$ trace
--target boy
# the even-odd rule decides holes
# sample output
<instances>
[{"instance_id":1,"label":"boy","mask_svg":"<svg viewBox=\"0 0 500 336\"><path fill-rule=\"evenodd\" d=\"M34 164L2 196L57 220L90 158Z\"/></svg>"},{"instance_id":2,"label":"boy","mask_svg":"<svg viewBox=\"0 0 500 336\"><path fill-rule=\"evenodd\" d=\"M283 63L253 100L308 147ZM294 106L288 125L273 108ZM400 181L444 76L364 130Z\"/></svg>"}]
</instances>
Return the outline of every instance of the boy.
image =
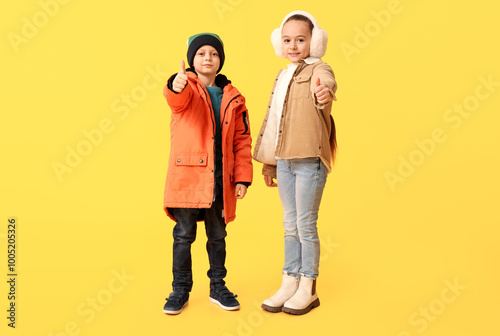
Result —
<instances>
[{"instance_id":1,"label":"boy","mask_svg":"<svg viewBox=\"0 0 500 336\"><path fill-rule=\"evenodd\" d=\"M251 138L245 99L224 75L218 74L224 63L225 57L223 43L217 34L203 33L189 37L187 58L190 68L186 69L182 60L180 72L170 77L163 93L172 111L171 126L171 146L164 198L164 208L168 216L176 222L173 232L173 290L164 306L164 312L171 315L179 314L188 303L189 295L193 285L191 263L191 245L196 237L197 221L204 221L208 240L206 246L209 258L210 268L207 274L210 279L210 300L226 310L238 310L239 306L236 296L228 290L223 279L226 275L225 261L226 253L225 246L226 224L235 219L236 200L244 197L252 180Z\"/></svg>"}]
</instances>

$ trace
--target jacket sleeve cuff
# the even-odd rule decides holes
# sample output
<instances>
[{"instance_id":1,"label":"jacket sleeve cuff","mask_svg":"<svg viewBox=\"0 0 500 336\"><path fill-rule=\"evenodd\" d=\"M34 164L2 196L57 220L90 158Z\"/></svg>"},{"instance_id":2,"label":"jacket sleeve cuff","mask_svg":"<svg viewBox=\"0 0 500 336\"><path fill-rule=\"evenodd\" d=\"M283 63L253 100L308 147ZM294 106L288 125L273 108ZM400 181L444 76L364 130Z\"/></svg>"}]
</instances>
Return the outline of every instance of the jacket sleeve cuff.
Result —
<instances>
[{"instance_id":1,"label":"jacket sleeve cuff","mask_svg":"<svg viewBox=\"0 0 500 336\"><path fill-rule=\"evenodd\" d=\"M251 182L236 182L236 184L241 184L248 188L251 184Z\"/></svg>"},{"instance_id":2,"label":"jacket sleeve cuff","mask_svg":"<svg viewBox=\"0 0 500 336\"><path fill-rule=\"evenodd\" d=\"M167 88L171 91L176 94L178 94L178 92L174 91L173 88L173 82L177 74L176 72L175 74L174 74L168 79L167 84Z\"/></svg>"},{"instance_id":3,"label":"jacket sleeve cuff","mask_svg":"<svg viewBox=\"0 0 500 336\"><path fill-rule=\"evenodd\" d=\"M270 176L274 178L277 178L277 171L276 171L277 166L266 164L264 164L262 170L262 175L267 176L265 175Z\"/></svg>"}]
</instances>

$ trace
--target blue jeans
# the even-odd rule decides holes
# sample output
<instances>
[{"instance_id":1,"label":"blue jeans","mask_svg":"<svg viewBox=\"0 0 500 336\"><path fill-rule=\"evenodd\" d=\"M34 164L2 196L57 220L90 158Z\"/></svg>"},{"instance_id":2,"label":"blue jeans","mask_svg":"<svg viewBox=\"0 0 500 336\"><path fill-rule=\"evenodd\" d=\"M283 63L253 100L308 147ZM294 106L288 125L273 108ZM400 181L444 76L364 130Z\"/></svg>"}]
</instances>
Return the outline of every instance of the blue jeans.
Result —
<instances>
[{"instance_id":1,"label":"blue jeans","mask_svg":"<svg viewBox=\"0 0 500 336\"><path fill-rule=\"evenodd\" d=\"M283 223L285 231L285 262L283 271L298 278L301 274L314 280L318 276L320 249L320 244L317 229L318 212L327 176L327 169L319 158L305 158L303 159L294 159L278 160L277 167L277 180L279 193L283 209Z\"/></svg>"},{"instance_id":2,"label":"blue jeans","mask_svg":"<svg viewBox=\"0 0 500 336\"><path fill-rule=\"evenodd\" d=\"M196 240L197 220L204 220L207 239L206 247L208 255L210 267L207 274L210 279L210 287L213 288L217 286L226 284L224 280L227 273L225 266L226 252L226 248L225 237L227 236L225 220L222 216L223 206L222 188L217 188L216 198L211 207L207 209L193 208L169 208L169 211L176 220L173 232L174 241L173 246L173 279L172 286L174 291L179 291L190 292L193 285L192 271L191 244Z\"/></svg>"}]
</instances>

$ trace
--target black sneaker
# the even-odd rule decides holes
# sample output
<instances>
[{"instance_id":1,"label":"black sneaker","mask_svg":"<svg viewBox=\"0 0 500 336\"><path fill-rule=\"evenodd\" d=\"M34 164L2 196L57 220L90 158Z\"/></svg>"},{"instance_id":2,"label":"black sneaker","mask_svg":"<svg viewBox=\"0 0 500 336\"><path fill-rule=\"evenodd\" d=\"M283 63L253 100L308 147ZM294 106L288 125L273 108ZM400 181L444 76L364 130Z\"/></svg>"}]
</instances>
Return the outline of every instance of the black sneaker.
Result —
<instances>
[{"instance_id":1,"label":"black sneaker","mask_svg":"<svg viewBox=\"0 0 500 336\"><path fill-rule=\"evenodd\" d=\"M189 292L185 292L175 291L170 294L168 298L166 298L167 301L164 306L163 311L163 312L167 314L174 315L179 314L186 305L187 307L189 296Z\"/></svg>"},{"instance_id":2,"label":"black sneaker","mask_svg":"<svg viewBox=\"0 0 500 336\"><path fill-rule=\"evenodd\" d=\"M222 309L229 310L238 310L240 307L239 303L236 299L237 295L234 294L228 290L226 286L223 285L210 289L210 301L219 305Z\"/></svg>"}]
</instances>

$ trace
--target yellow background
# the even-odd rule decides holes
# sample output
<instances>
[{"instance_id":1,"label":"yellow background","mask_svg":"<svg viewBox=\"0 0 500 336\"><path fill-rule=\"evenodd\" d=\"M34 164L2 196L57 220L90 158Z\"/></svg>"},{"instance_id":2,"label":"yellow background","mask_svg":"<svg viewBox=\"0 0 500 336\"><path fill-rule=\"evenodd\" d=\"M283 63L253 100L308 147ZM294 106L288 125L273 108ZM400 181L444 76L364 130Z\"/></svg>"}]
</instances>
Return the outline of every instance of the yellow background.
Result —
<instances>
[{"instance_id":1,"label":"yellow background","mask_svg":"<svg viewBox=\"0 0 500 336\"><path fill-rule=\"evenodd\" d=\"M1 335L259 335L290 334L397 336L418 335L499 335L499 249L500 86L482 87L480 78L500 82L499 2L491 0L470 1L380 0L347 2L234 0L200 1L68 1L44 12L40 1L1 2L1 126L0 270ZM167 167L170 111L162 95L163 84L185 58L187 37L205 31L219 33L227 48L224 72L247 98L253 136L258 133L276 71L287 62L276 57L268 37L288 12L298 9L310 11L330 36L325 61L333 67L339 86L333 110L338 130L338 161L328 179L319 218L322 253L318 291L322 306L303 317L264 313L258 305L279 286L283 257L281 208L276 189L266 188L260 175L261 164L255 163L255 180L246 198L238 203L237 220L228 227L228 287L240 296L241 311L227 313L208 301L207 261L203 224L193 248L195 282L189 305L179 316L165 316L161 309L171 289L172 223L162 211L163 185ZM18 221L17 329L7 328L7 219L13 215ZM68 151L80 147L87 155L59 180L52 165L66 163ZM401 158L419 163L391 187L386 174L398 174ZM102 127L108 131L90 147L85 147L85 133ZM467 118L447 110L466 104L471 112ZM424 142L441 129L441 142ZM418 141L427 143L428 156L417 147ZM161 81L151 80L150 71L159 73ZM27 38L16 46L12 36ZM124 109L126 96L136 97ZM24 27L37 22L35 31ZM121 283L116 274L127 274Z\"/></svg>"}]
</instances>

